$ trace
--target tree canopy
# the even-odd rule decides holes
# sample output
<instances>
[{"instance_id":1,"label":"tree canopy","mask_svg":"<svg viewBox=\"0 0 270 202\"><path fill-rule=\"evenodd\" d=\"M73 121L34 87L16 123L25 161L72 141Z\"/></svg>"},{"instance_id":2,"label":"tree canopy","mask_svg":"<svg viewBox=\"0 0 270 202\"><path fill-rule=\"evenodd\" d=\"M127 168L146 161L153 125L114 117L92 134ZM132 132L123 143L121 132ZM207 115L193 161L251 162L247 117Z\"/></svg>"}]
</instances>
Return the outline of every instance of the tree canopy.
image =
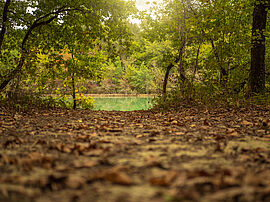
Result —
<instances>
[{"instance_id":1,"label":"tree canopy","mask_svg":"<svg viewBox=\"0 0 270 202\"><path fill-rule=\"evenodd\" d=\"M155 93L172 94L175 99L183 99L188 101L211 102L221 96L242 98L257 94L268 95L270 82L269 73L269 52L267 14L270 2L259 0L227 0L223 1L215 0L211 1L203 0L164 0L159 4L155 2L149 10L137 12L134 1L119 0L99 1L63 0L59 1L45 0L36 1L20 0L1 1L0 14L1 29L0 36L0 89L2 93L9 91L15 91L19 88L41 93L56 92L60 88L63 94L81 92L92 93ZM133 18L140 19L140 24L134 23Z\"/></svg>"}]
</instances>

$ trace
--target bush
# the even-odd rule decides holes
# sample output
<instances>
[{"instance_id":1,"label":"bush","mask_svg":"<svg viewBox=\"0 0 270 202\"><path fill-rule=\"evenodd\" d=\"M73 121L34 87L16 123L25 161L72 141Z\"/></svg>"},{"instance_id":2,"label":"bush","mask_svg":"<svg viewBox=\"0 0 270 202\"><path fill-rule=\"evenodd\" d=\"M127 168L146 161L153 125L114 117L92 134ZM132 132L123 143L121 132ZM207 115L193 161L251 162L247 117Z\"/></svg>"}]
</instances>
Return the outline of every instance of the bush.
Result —
<instances>
[{"instance_id":1,"label":"bush","mask_svg":"<svg viewBox=\"0 0 270 202\"><path fill-rule=\"evenodd\" d=\"M56 96L43 96L39 94L31 92L27 92L21 90L15 93L7 92L1 94L0 97L0 106L13 109L17 111L27 111L31 109L32 108L64 108L71 109L73 106L73 101L70 95L62 95L60 94ZM82 94L76 94L77 106L81 109L93 109L94 105L94 100L92 97L86 96Z\"/></svg>"}]
</instances>

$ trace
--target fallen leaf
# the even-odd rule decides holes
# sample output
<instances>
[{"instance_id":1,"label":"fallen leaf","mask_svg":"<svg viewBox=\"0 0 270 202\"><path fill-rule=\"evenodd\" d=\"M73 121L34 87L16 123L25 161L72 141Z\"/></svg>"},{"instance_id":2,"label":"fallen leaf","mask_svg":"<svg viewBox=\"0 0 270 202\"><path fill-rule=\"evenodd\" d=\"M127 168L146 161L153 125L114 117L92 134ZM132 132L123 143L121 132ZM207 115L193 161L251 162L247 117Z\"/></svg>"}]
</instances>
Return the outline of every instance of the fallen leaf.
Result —
<instances>
[{"instance_id":1,"label":"fallen leaf","mask_svg":"<svg viewBox=\"0 0 270 202\"><path fill-rule=\"evenodd\" d=\"M69 175L65 182L66 186L69 188L73 189L77 189L83 186L86 182L85 178L81 176L77 175Z\"/></svg>"},{"instance_id":2,"label":"fallen leaf","mask_svg":"<svg viewBox=\"0 0 270 202\"><path fill-rule=\"evenodd\" d=\"M112 172L108 172L105 176L105 179L115 184L125 185L129 185L133 184L133 182L131 178L125 173L120 171L116 172L118 171L110 171Z\"/></svg>"},{"instance_id":3,"label":"fallen leaf","mask_svg":"<svg viewBox=\"0 0 270 202\"><path fill-rule=\"evenodd\" d=\"M98 163L98 161L94 160L80 161L78 160L73 163L73 164L75 168L88 168L96 166Z\"/></svg>"},{"instance_id":4,"label":"fallen leaf","mask_svg":"<svg viewBox=\"0 0 270 202\"><path fill-rule=\"evenodd\" d=\"M210 126L210 124L206 118L203 123L205 126Z\"/></svg>"},{"instance_id":5,"label":"fallen leaf","mask_svg":"<svg viewBox=\"0 0 270 202\"><path fill-rule=\"evenodd\" d=\"M185 135L185 132L176 132L175 135L179 135L180 136Z\"/></svg>"},{"instance_id":6,"label":"fallen leaf","mask_svg":"<svg viewBox=\"0 0 270 202\"><path fill-rule=\"evenodd\" d=\"M172 182L177 178L178 174L178 172L176 171L169 171L164 174L160 176L154 176L149 179L149 181L152 185L163 186L167 186L171 185Z\"/></svg>"},{"instance_id":7,"label":"fallen leaf","mask_svg":"<svg viewBox=\"0 0 270 202\"><path fill-rule=\"evenodd\" d=\"M248 125L252 125L254 124L248 121L244 120L243 119L242 124L248 126Z\"/></svg>"},{"instance_id":8,"label":"fallen leaf","mask_svg":"<svg viewBox=\"0 0 270 202\"><path fill-rule=\"evenodd\" d=\"M238 132L234 131L234 132L228 134L227 136L232 137L238 137L239 136Z\"/></svg>"}]
</instances>

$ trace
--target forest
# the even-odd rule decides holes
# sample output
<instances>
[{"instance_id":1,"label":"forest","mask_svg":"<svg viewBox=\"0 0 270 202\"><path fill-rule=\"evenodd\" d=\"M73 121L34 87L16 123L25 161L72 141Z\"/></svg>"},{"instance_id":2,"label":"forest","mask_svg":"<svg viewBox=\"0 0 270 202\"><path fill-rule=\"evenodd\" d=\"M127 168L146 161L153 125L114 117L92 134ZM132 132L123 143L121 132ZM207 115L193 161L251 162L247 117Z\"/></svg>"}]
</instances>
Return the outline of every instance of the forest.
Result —
<instances>
[{"instance_id":1,"label":"forest","mask_svg":"<svg viewBox=\"0 0 270 202\"><path fill-rule=\"evenodd\" d=\"M44 105L76 108L77 104L84 108L91 108L92 100L84 94L151 94L162 95L158 102L161 107L171 108L171 103L180 104L186 102L190 104L222 104L239 106L246 103L269 104L270 73L269 52L267 15L268 5L263 1L244 1L239 0L213 1L202 1L181 0L171 1L154 2L148 10L138 11L133 1L92 2L46 1L3 1L1 7L1 24L0 45L1 49L0 80L1 100L7 100L12 105L23 109L33 105ZM67 97L73 96L73 103L66 103Z\"/></svg>"},{"instance_id":2,"label":"forest","mask_svg":"<svg viewBox=\"0 0 270 202\"><path fill-rule=\"evenodd\" d=\"M270 0L99 0L1 0L0 5L0 201L143 201L147 202L206 201L270 201L270 195L270 18L267 14L270 7ZM147 97L149 107L138 110L120 110L112 103L112 110L96 109L97 101L96 96Z\"/></svg>"}]
</instances>

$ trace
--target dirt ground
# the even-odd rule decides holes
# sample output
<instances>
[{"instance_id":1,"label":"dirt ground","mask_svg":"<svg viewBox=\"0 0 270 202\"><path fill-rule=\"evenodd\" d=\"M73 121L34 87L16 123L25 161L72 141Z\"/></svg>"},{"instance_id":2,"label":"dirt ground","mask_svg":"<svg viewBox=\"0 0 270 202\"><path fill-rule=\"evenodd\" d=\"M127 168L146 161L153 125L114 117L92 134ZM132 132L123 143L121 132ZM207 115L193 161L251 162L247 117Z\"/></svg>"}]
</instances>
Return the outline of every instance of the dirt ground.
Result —
<instances>
[{"instance_id":1,"label":"dirt ground","mask_svg":"<svg viewBox=\"0 0 270 202\"><path fill-rule=\"evenodd\" d=\"M25 113L11 112L0 108L0 201L15 201L25 202L30 201L45 202L49 201L58 202L74 201L91 202L166 202L189 201L270 201L270 110L257 108L247 109L215 109L211 110L191 108L184 108L176 112L143 111L123 112L117 112L81 110L35 110Z\"/></svg>"}]
</instances>

